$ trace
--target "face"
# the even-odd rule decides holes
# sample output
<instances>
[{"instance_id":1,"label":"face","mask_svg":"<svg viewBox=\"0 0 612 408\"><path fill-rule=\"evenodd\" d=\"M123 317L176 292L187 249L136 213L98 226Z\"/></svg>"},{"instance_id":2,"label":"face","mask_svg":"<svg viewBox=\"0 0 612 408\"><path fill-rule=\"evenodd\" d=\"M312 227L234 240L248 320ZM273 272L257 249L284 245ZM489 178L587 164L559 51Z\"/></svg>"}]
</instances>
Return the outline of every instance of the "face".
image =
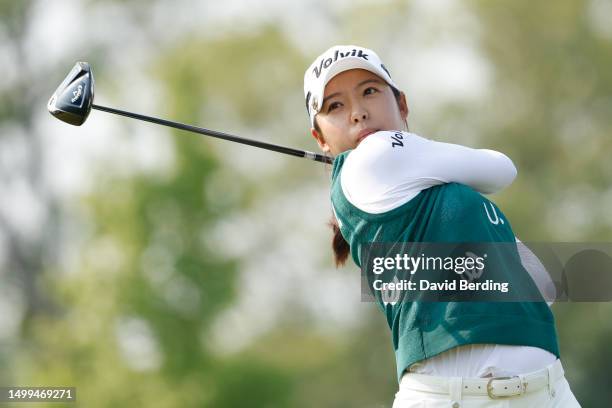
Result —
<instances>
[{"instance_id":1,"label":"face","mask_svg":"<svg viewBox=\"0 0 612 408\"><path fill-rule=\"evenodd\" d=\"M408 110L404 93L401 94L399 104L390 86L382 79L370 71L359 69L353 69L342 72L330 80L326 86L322 108L316 116L316 120L321 132L313 128L311 132L322 150L330 153L334 156L349 149L353 149L370 134L382 130L406 130L405 122L408 114Z\"/></svg>"}]
</instances>

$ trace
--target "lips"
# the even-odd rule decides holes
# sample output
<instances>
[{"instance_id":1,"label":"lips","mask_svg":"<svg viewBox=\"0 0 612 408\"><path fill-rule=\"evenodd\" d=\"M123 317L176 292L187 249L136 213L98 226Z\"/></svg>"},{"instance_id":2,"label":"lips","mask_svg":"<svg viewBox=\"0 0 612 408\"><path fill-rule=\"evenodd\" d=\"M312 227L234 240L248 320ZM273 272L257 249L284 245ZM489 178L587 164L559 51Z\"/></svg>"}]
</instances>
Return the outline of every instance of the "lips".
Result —
<instances>
[{"instance_id":1,"label":"lips","mask_svg":"<svg viewBox=\"0 0 612 408\"><path fill-rule=\"evenodd\" d=\"M373 133L377 132L379 130L367 128L360 131L357 136L357 143L359 143L368 136Z\"/></svg>"}]
</instances>

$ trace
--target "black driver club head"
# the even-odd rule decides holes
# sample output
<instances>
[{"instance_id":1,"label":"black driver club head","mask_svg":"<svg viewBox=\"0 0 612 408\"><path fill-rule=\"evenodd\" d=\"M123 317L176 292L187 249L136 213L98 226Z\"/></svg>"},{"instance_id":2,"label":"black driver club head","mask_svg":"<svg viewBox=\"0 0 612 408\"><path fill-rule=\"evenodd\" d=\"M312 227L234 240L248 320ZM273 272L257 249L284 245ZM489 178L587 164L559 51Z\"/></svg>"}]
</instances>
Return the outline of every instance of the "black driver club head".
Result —
<instances>
[{"instance_id":1,"label":"black driver club head","mask_svg":"<svg viewBox=\"0 0 612 408\"><path fill-rule=\"evenodd\" d=\"M56 90L50 99L47 106L50 113L55 117L67 123L77 126L79 126L85 122L91 110L94 94L94 81L90 66L87 62L77 62L73 68Z\"/></svg>"}]
</instances>

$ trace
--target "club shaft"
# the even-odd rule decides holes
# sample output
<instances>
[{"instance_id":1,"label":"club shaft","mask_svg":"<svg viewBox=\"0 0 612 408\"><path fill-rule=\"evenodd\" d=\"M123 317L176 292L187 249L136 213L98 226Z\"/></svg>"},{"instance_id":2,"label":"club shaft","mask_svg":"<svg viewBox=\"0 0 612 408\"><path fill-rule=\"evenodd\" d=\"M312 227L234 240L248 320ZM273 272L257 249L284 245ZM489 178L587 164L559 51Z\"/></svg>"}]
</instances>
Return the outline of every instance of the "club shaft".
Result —
<instances>
[{"instance_id":1,"label":"club shaft","mask_svg":"<svg viewBox=\"0 0 612 408\"><path fill-rule=\"evenodd\" d=\"M197 133L213 137L243 144L273 151L320 162L330 164L332 163L332 158L316 153L292 148L235 136L222 132L162 119L103 106L92 104L92 109L103 111L140 120L162 125L178 129Z\"/></svg>"}]
</instances>

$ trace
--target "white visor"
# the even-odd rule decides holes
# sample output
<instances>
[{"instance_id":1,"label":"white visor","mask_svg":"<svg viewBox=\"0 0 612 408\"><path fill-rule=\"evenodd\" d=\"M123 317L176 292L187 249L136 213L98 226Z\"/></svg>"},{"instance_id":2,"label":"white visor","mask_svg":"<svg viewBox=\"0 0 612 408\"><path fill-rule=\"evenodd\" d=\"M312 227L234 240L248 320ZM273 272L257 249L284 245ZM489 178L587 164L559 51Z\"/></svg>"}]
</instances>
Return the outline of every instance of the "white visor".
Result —
<instances>
[{"instance_id":1,"label":"white visor","mask_svg":"<svg viewBox=\"0 0 612 408\"><path fill-rule=\"evenodd\" d=\"M388 71L376 53L369 49L352 45L338 45L330 48L314 60L314 61L306 71L304 77L304 90L306 101L306 105L312 126L314 127L314 118L322 107L323 98L325 87L332 78L342 72L352 69L362 69L367 70L377 75L394 88L398 88L392 80Z\"/></svg>"}]
</instances>

